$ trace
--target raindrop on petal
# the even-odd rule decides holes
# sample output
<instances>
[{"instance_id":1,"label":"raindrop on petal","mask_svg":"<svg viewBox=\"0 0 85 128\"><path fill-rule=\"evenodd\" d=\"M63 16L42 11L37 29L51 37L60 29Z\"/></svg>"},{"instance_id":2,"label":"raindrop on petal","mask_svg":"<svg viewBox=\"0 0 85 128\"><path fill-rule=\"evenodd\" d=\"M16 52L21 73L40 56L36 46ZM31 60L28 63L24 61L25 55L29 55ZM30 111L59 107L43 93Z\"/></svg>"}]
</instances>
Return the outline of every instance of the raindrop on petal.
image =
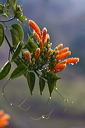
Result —
<instances>
[{"instance_id":1,"label":"raindrop on petal","mask_svg":"<svg viewBox=\"0 0 85 128\"><path fill-rule=\"evenodd\" d=\"M71 65L74 65L74 63L71 63Z\"/></svg>"}]
</instances>

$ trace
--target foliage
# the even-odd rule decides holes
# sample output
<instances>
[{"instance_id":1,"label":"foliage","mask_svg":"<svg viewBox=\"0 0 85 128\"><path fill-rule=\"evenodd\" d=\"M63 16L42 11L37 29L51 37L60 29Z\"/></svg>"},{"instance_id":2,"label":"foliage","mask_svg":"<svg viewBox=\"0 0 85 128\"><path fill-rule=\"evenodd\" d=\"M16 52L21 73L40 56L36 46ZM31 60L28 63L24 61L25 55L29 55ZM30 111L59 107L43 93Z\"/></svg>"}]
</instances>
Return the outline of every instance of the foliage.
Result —
<instances>
[{"instance_id":1,"label":"foliage","mask_svg":"<svg viewBox=\"0 0 85 128\"><path fill-rule=\"evenodd\" d=\"M55 90L64 100L65 98L56 90L56 88L56 84L59 79L62 79L55 74L65 69L67 65L68 64L73 63L77 63L79 60L79 58L74 58L64 59L67 57L72 53L69 50L69 48L63 48L63 44L58 45L55 49L52 49L52 44L50 41L50 37L48 33L46 28L44 28L43 27L42 32L39 27L33 20L29 20L28 23L28 24L33 30L31 35L27 34L28 38L27 42L24 41L24 31L21 25L16 23L15 24L11 24L11 27L7 26L6 22L12 21L12 20L16 19L21 23L25 24L25 21L27 21L27 19L23 14L22 8L21 7L17 2L16 0L7 0L5 4L1 3L0 4L0 23L1 21L0 28L0 45L1 47L4 42L4 39L6 39L6 41L9 47L9 52L12 56L8 55L8 59L5 65L1 68L0 73L0 80L4 79L8 74L11 70L11 66L14 62L17 66L11 74L7 81L8 82L3 86L3 90L2 91L5 98L8 102L10 102L6 97L4 91L4 89L7 83L16 78L21 76L22 74L27 80L28 86L31 94L32 96L35 85L36 78L36 74L37 75L39 79L39 84L40 92L41 96L47 82L49 93L50 98L52 95L53 90ZM12 45L8 40L8 38L6 34L5 29L8 29L10 32L12 41ZM21 108L21 106L26 100L26 99L17 107ZM1 19L4 17L5 21ZM50 114L48 114L48 117L49 117ZM66 102L68 102L67 99ZM47 118L47 115L45 115L46 116Z\"/></svg>"}]
</instances>

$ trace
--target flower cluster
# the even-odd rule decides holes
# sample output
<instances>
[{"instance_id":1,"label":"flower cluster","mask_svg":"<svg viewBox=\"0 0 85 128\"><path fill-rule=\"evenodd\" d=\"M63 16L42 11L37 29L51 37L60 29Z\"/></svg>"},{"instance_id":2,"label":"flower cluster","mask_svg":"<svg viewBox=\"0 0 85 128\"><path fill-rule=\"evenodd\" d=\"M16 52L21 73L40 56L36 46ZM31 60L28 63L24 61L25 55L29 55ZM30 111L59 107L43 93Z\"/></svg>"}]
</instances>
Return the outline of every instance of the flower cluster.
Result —
<instances>
[{"instance_id":1,"label":"flower cluster","mask_svg":"<svg viewBox=\"0 0 85 128\"><path fill-rule=\"evenodd\" d=\"M10 115L6 114L5 114L3 110L0 110L0 128L2 128L8 125L9 124L8 120L10 119Z\"/></svg>"},{"instance_id":2,"label":"flower cluster","mask_svg":"<svg viewBox=\"0 0 85 128\"><path fill-rule=\"evenodd\" d=\"M36 71L36 67L40 68L41 71L43 69L44 70L43 66L44 68L44 64L45 66L45 71L50 72L57 73L65 69L67 64L75 63L79 62L79 58L70 58L64 59L67 57L70 55L71 55L71 50L70 52L68 47L64 48L63 49L63 44L60 44L54 49L51 48L52 44L51 42L50 44L50 37L48 33L47 34L47 29L45 28L42 29L42 32L39 27L33 20L29 20L28 23L33 30L33 32L32 32L34 37L35 37L37 43L37 47L33 56L29 51L25 51L24 53L27 61L28 61L32 66L33 64Z\"/></svg>"}]
</instances>

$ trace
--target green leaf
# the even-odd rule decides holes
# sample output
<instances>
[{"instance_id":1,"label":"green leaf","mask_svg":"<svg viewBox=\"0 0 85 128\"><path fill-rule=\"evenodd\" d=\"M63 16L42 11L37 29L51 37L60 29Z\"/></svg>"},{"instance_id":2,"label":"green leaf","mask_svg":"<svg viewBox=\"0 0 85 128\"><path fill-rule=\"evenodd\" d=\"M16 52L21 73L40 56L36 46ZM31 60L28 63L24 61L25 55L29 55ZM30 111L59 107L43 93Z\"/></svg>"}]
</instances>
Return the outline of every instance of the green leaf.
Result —
<instances>
[{"instance_id":1,"label":"green leaf","mask_svg":"<svg viewBox=\"0 0 85 128\"><path fill-rule=\"evenodd\" d=\"M56 76L56 74L51 73L47 73L47 79L48 85L50 96L51 96L54 88L56 88L56 84L57 80L61 79L61 77Z\"/></svg>"},{"instance_id":2,"label":"green leaf","mask_svg":"<svg viewBox=\"0 0 85 128\"><path fill-rule=\"evenodd\" d=\"M39 77L39 82L40 92L41 96L44 89L45 85L45 80L41 77Z\"/></svg>"},{"instance_id":3,"label":"green leaf","mask_svg":"<svg viewBox=\"0 0 85 128\"><path fill-rule=\"evenodd\" d=\"M12 61L14 61L18 56L19 55L22 48L22 42L19 42L16 48L12 57Z\"/></svg>"},{"instance_id":4,"label":"green leaf","mask_svg":"<svg viewBox=\"0 0 85 128\"><path fill-rule=\"evenodd\" d=\"M12 73L9 79L10 80L18 77L22 75L24 75L25 71L26 73L27 67L22 64L23 65L19 65Z\"/></svg>"},{"instance_id":5,"label":"green leaf","mask_svg":"<svg viewBox=\"0 0 85 128\"><path fill-rule=\"evenodd\" d=\"M28 42L26 44L27 49L31 52L35 53L36 49L37 48L38 48L37 44L35 44L33 39L32 38L31 39L29 35L28 38Z\"/></svg>"},{"instance_id":6,"label":"green leaf","mask_svg":"<svg viewBox=\"0 0 85 128\"><path fill-rule=\"evenodd\" d=\"M20 26L22 25L16 24L12 24L11 26L12 28L10 30L12 37L13 46L17 45L20 41L23 41L24 37L24 32L22 27Z\"/></svg>"},{"instance_id":7,"label":"green leaf","mask_svg":"<svg viewBox=\"0 0 85 128\"><path fill-rule=\"evenodd\" d=\"M32 72L28 72L27 75L27 79L28 85L32 96L33 88L34 90L35 80L35 74Z\"/></svg>"},{"instance_id":8,"label":"green leaf","mask_svg":"<svg viewBox=\"0 0 85 128\"><path fill-rule=\"evenodd\" d=\"M4 7L0 2L0 14L4 13L3 12Z\"/></svg>"},{"instance_id":9,"label":"green leaf","mask_svg":"<svg viewBox=\"0 0 85 128\"><path fill-rule=\"evenodd\" d=\"M56 82L58 81L54 80L49 80L48 83L48 85L50 96L51 97L54 87L56 87Z\"/></svg>"},{"instance_id":10,"label":"green leaf","mask_svg":"<svg viewBox=\"0 0 85 128\"><path fill-rule=\"evenodd\" d=\"M4 28L0 23L0 46L1 46L4 40L4 36L5 36L4 32Z\"/></svg>"},{"instance_id":11,"label":"green leaf","mask_svg":"<svg viewBox=\"0 0 85 128\"><path fill-rule=\"evenodd\" d=\"M7 0L8 5L10 3L11 4L15 4L16 2L16 0Z\"/></svg>"},{"instance_id":12,"label":"green leaf","mask_svg":"<svg viewBox=\"0 0 85 128\"><path fill-rule=\"evenodd\" d=\"M6 77L9 72L11 68L11 64L8 60L2 68L1 67L0 74L0 80L1 80Z\"/></svg>"}]
</instances>

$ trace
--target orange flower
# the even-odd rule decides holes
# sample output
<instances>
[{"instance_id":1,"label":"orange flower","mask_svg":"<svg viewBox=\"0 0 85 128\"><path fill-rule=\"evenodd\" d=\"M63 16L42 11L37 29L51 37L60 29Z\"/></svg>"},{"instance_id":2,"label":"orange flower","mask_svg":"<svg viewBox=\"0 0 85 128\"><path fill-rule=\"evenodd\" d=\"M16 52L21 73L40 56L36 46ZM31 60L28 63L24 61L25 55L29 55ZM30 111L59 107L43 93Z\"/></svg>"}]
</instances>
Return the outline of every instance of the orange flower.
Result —
<instances>
[{"instance_id":1,"label":"orange flower","mask_svg":"<svg viewBox=\"0 0 85 128\"><path fill-rule=\"evenodd\" d=\"M8 120L10 119L10 115L6 114L5 114L3 110L0 110L0 128L2 128L8 125L9 124Z\"/></svg>"},{"instance_id":2,"label":"orange flower","mask_svg":"<svg viewBox=\"0 0 85 128\"><path fill-rule=\"evenodd\" d=\"M43 28L42 33L42 42L43 44L46 38L47 30L46 28Z\"/></svg>"},{"instance_id":3,"label":"orange flower","mask_svg":"<svg viewBox=\"0 0 85 128\"><path fill-rule=\"evenodd\" d=\"M46 34L46 41L45 39L47 46L50 41L50 37L49 34Z\"/></svg>"},{"instance_id":4,"label":"orange flower","mask_svg":"<svg viewBox=\"0 0 85 128\"><path fill-rule=\"evenodd\" d=\"M62 55L61 54L66 52L70 49L67 47L62 49L61 49L58 54L58 55Z\"/></svg>"},{"instance_id":5,"label":"orange flower","mask_svg":"<svg viewBox=\"0 0 85 128\"><path fill-rule=\"evenodd\" d=\"M64 53L63 53L56 58L57 61L65 58L69 56L71 53L72 52L68 51Z\"/></svg>"},{"instance_id":6,"label":"orange flower","mask_svg":"<svg viewBox=\"0 0 85 128\"><path fill-rule=\"evenodd\" d=\"M34 36L39 43L40 41L41 40L39 35L38 35L35 31L34 29L33 34Z\"/></svg>"},{"instance_id":7,"label":"orange flower","mask_svg":"<svg viewBox=\"0 0 85 128\"><path fill-rule=\"evenodd\" d=\"M63 47L63 44L60 44L54 49L59 50Z\"/></svg>"},{"instance_id":8,"label":"orange flower","mask_svg":"<svg viewBox=\"0 0 85 128\"><path fill-rule=\"evenodd\" d=\"M79 58L67 58L69 59L65 59L67 64L74 63L75 63L79 62Z\"/></svg>"},{"instance_id":9,"label":"orange flower","mask_svg":"<svg viewBox=\"0 0 85 128\"><path fill-rule=\"evenodd\" d=\"M35 31L40 37L41 39L41 32L39 27L33 20L29 20L28 23Z\"/></svg>"},{"instance_id":10,"label":"orange flower","mask_svg":"<svg viewBox=\"0 0 85 128\"><path fill-rule=\"evenodd\" d=\"M54 70L55 73L59 72L65 69L66 68L66 64L61 64L63 63L59 64L58 64L54 66L51 70L52 72Z\"/></svg>"},{"instance_id":11,"label":"orange flower","mask_svg":"<svg viewBox=\"0 0 85 128\"><path fill-rule=\"evenodd\" d=\"M52 51L51 48L47 53L45 57L49 57Z\"/></svg>"},{"instance_id":12,"label":"orange flower","mask_svg":"<svg viewBox=\"0 0 85 128\"><path fill-rule=\"evenodd\" d=\"M35 54L36 59L38 59L38 58L40 54L40 48L37 48Z\"/></svg>"},{"instance_id":13,"label":"orange flower","mask_svg":"<svg viewBox=\"0 0 85 128\"><path fill-rule=\"evenodd\" d=\"M26 59L29 63L31 59L31 55L29 51L25 51L24 54L26 58Z\"/></svg>"}]
</instances>

